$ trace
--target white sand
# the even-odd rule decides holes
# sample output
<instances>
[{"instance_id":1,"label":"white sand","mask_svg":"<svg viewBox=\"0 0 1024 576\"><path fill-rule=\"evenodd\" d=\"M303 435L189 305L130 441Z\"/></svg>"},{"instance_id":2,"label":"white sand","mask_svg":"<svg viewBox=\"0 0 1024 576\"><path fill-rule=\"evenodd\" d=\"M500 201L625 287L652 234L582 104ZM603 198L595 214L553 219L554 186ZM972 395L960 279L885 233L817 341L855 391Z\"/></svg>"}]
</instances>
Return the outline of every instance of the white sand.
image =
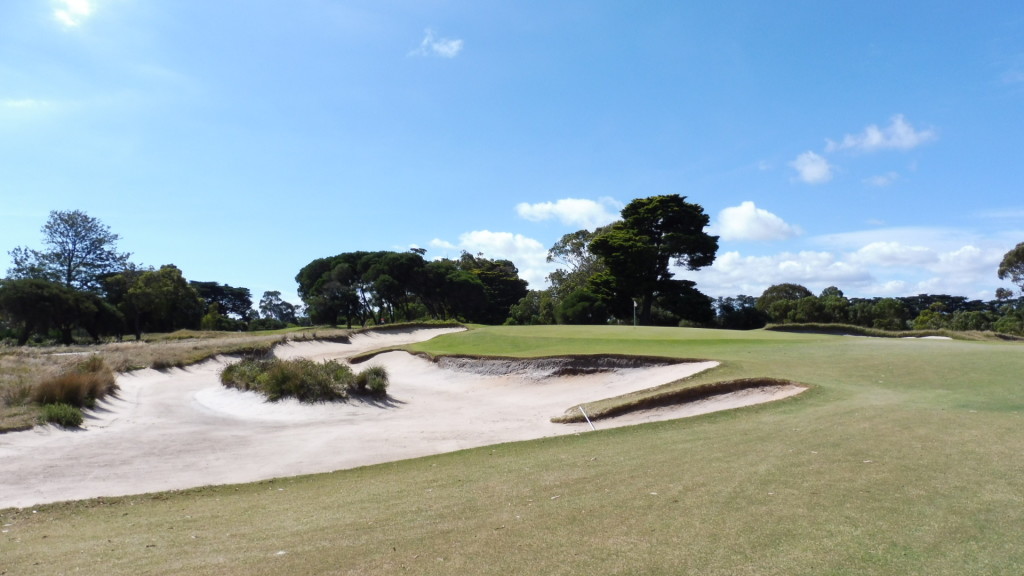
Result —
<instances>
[{"instance_id":1,"label":"white sand","mask_svg":"<svg viewBox=\"0 0 1024 576\"><path fill-rule=\"evenodd\" d=\"M380 402L351 401L347 403L306 405L293 401L269 403L256 393L228 390L218 383L223 361L211 361L183 370L160 371L146 370L119 377L120 393L87 416L84 430L70 431L48 426L0 436L0 507L22 507L57 501L143 493L216 484L226 484L329 471L492 444L588 431L587 424L553 424L549 420L571 406L671 382L717 365L708 362L539 379L527 375L487 376L443 369L424 359L402 352L388 352L355 369L378 363L387 367L390 378L389 398ZM791 386L732 393L678 407L651 410L595 423L598 429L693 415L763 402L799 393L803 388ZM434 329L395 333L372 333L355 336L350 344L315 342L290 344L276 349L279 357L344 358L364 351L429 339L450 329Z\"/></svg>"}]
</instances>

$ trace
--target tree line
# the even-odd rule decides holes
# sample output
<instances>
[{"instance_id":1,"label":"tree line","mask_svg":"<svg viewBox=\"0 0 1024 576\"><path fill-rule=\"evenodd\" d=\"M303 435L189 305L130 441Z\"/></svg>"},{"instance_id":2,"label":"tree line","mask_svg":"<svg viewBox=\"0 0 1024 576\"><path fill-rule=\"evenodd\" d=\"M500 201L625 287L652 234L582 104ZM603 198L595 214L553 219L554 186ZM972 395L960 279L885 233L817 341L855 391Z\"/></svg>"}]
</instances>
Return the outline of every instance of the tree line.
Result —
<instances>
[{"instance_id":1,"label":"tree line","mask_svg":"<svg viewBox=\"0 0 1024 576\"><path fill-rule=\"evenodd\" d=\"M715 299L715 327L742 329L760 328L768 324L843 324L890 331L920 330L987 331L1024 335L1024 298L1014 296L1011 291L1001 289L996 299L985 301L958 296L921 294L914 296L879 298L847 298L839 288L831 286L816 295L802 285L785 283L771 286L758 297L742 296Z\"/></svg>"},{"instance_id":2,"label":"tree line","mask_svg":"<svg viewBox=\"0 0 1024 576\"><path fill-rule=\"evenodd\" d=\"M176 266L170 264L154 268L131 263L131 253L122 253L116 248L120 237L95 217L76 211L52 211L42 229L44 250L19 247L9 251L13 264L0 284L0 337L11 338L22 346L34 336L42 339L52 336L61 343L71 344L77 331L92 340L131 334L140 339L144 332L167 332L184 329L237 330L279 328L298 321L296 306L281 300L279 291L267 291L259 303L259 311L254 310L250 289L212 282L188 281Z\"/></svg>"},{"instance_id":3,"label":"tree line","mask_svg":"<svg viewBox=\"0 0 1024 576\"><path fill-rule=\"evenodd\" d=\"M605 227L565 234L548 251L548 261L557 265L544 290L529 290L512 261L463 252L458 258L426 259L424 250L347 252L310 261L295 277L302 304L285 302L278 291L266 291L255 308L249 289L206 281L188 281L176 266L144 267L130 262L130 254L117 251L118 236L98 220L78 211L52 212L43 229L44 250L19 247L10 251L13 264L0 284L0 336L24 344L33 336L71 343L76 334L93 339L188 329L227 330L265 330L300 324L363 326L429 319L491 324L627 324L755 329L770 323L839 323L889 330L987 330L1024 335L1024 242L1005 255L996 275L1015 284L1020 292L1000 287L994 300L986 302L948 295L922 295L894 298L847 298L838 287L829 287L817 295L799 284L773 284L759 296L707 297L691 281L674 278L673 268L696 270L714 263L719 239L704 232L710 220L701 207L676 194L634 199L621 211L621 219Z\"/></svg>"},{"instance_id":4,"label":"tree line","mask_svg":"<svg viewBox=\"0 0 1024 576\"><path fill-rule=\"evenodd\" d=\"M311 321L316 324L353 325L381 324L422 319L455 320L486 324L500 324L505 321L510 307L527 294L527 282L519 277L518 270L511 261L489 259L480 254L462 253L460 258L427 261L423 256L425 250L416 248L407 252L382 251L372 252L349 252L314 260L301 269L296 278L299 296L305 304Z\"/></svg>"}]
</instances>

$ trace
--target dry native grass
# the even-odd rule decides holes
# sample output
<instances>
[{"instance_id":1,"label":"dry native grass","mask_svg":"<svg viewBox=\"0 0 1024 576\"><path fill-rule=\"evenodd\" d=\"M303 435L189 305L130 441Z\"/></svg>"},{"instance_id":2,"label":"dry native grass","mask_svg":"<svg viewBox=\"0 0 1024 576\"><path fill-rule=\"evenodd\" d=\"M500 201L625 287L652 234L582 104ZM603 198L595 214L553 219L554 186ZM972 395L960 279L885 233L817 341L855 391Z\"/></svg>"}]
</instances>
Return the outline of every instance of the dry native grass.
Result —
<instances>
[{"instance_id":1,"label":"dry native grass","mask_svg":"<svg viewBox=\"0 0 1024 576\"><path fill-rule=\"evenodd\" d=\"M334 329L320 329L316 332L272 333L266 334L195 332L184 332L154 336L147 340L81 346L0 348L0 433L30 428L39 421L42 414L40 402L48 402L55 398L77 399L67 404L88 406L91 397L94 401L113 390L107 378L89 374L90 370L79 367L84 363L100 362L111 375L145 368L164 369L187 366L220 355L262 356L268 353L276 344L288 339L341 337L350 332Z\"/></svg>"}]
</instances>

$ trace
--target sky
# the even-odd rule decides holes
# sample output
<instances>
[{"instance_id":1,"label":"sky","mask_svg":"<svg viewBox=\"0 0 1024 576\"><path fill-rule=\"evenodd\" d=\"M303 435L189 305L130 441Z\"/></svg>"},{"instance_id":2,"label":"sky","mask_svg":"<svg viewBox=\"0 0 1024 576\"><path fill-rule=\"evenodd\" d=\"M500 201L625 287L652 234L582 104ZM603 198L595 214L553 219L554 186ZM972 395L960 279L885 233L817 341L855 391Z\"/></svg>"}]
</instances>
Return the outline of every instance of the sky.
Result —
<instances>
[{"instance_id":1,"label":"sky","mask_svg":"<svg viewBox=\"0 0 1024 576\"><path fill-rule=\"evenodd\" d=\"M1019 1L724 1L720 2L276 0L4 0L0 6L0 273L10 268L9 250L19 246L42 248L41 228L52 210L83 210L121 236L117 247L143 266L177 265L187 278L249 288L255 300L273 289L297 304L295 276L304 264L343 252L426 248L426 258L458 257L463 251L512 260L533 290L546 287L546 252L563 234L607 224L633 199L675 193L704 208L721 247L712 267L678 273L710 296L760 295L770 284L797 282L816 292L834 285L850 297L948 294L990 300L1001 283L995 274L1003 254L1024 240L1024 7Z\"/></svg>"}]
</instances>

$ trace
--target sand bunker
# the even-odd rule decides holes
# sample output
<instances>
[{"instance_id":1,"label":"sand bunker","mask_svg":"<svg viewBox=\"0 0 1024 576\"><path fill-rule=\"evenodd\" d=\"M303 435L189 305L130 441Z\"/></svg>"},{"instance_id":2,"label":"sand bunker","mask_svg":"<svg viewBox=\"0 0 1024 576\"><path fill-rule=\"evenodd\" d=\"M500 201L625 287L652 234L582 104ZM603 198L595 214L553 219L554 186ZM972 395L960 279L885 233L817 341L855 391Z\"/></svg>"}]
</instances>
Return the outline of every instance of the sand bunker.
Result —
<instances>
[{"instance_id":1,"label":"sand bunker","mask_svg":"<svg viewBox=\"0 0 1024 576\"><path fill-rule=\"evenodd\" d=\"M590 366L586 369L555 363L494 362L486 369L455 359L437 363L403 352L387 352L358 367L377 364L387 367L391 381L387 400L308 405L292 401L269 403L256 393L225 389L217 378L225 362L219 359L182 370L136 372L119 377L120 393L87 416L84 430L70 431L48 426L0 436L0 508L85 498L133 494L206 485L236 483L342 469L493 444L590 430L587 424L555 424L549 420L571 406L668 383L716 366L714 362L667 364L655 366ZM307 342L284 345L274 351L279 357L344 358L370 350L425 340L453 329L429 329L400 332L372 332L355 336L350 343ZM675 418L758 403L798 393L803 388L779 386L774 389L744 390L678 406L630 414L595 423L600 428Z\"/></svg>"}]
</instances>

